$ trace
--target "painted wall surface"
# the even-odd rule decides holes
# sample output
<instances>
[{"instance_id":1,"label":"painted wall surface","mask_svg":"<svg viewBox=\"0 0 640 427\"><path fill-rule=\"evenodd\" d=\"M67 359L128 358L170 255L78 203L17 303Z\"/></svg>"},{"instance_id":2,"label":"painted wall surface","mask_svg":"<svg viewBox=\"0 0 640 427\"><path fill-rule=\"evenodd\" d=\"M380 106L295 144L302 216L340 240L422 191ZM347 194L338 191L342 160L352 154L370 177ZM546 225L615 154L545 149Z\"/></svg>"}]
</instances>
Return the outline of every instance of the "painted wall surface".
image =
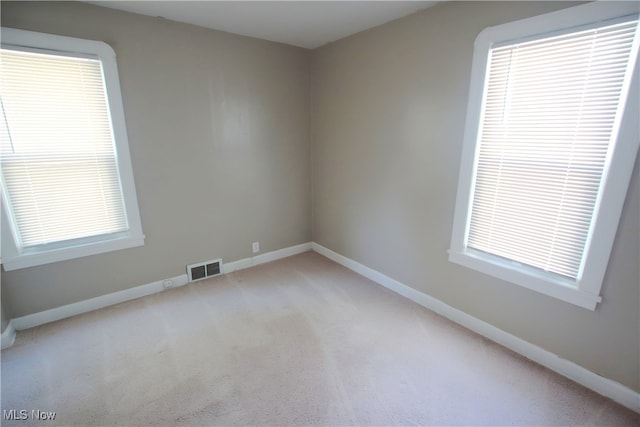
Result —
<instances>
[{"instance_id":1,"label":"painted wall surface","mask_svg":"<svg viewBox=\"0 0 640 427\"><path fill-rule=\"evenodd\" d=\"M330 44L314 52L312 78L313 240L318 243L523 339L577 363L594 372L640 391L640 331L639 250L640 222L638 165L634 173L603 287L603 301L594 312L522 288L451 263L446 258L450 242L474 41L477 35L487 27L571 6L570 3L538 2L460 3L452 1Z\"/></svg>"},{"instance_id":2,"label":"painted wall surface","mask_svg":"<svg viewBox=\"0 0 640 427\"><path fill-rule=\"evenodd\" d=\"M1 320L0 327L0 332L4 332L9 323L9 319L10 319L6 310L4 306L4 302L0 302L0 322Z\"/></svg>"},{"instance_id":3,"label":"painted wall surface","mask_svg":"<svg viewBox=\"0 0 640 427\"><path fill-rule=\"evenodd\" d=\"M252 256L251 243L258 240L263 253L310 241L310 183L309 74L310 52L304 49L210 30L199 27L78 3L2 1L1 7L2 26L105 41L116 51L134 174L146 243L141 247L20 270L2 274L2 298L14 318L186 273L186 264L222 257L227 262Z\"/></svg>"}]
</instances>

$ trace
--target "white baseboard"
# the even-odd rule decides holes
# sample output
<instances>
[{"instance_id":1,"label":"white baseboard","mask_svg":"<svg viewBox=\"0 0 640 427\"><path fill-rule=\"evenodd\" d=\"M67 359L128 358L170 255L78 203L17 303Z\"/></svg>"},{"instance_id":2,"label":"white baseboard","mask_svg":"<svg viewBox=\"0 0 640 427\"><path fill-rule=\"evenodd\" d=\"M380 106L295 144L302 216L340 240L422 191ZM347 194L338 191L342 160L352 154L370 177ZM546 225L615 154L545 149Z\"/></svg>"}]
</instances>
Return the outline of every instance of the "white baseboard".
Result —
<instances>
[{"instance_id":1,"label":"white baseboard","mask_svg":"<svg viewBox=\"0 0 640 427\"><path fill-rule=\"evenodd\" d=\"M172 288L182 286L188 283L188 278L185 273L184 275L162 280L97 297L51 309L36 313L12 319L15 329L19 331L66 318L91 311L123 302L133 300L145 296L160 292L166 289L163 285L164 280L171 280L173 284Z\"/></svg>"},{"instance_id":2,"label":"white baseboard","mask_svg":"<svg viewBox=\"0 0 640 427\"><path fill-rule=\"evenodd\" d=\"M312 250L381 285L453 321L540 364L604 396L609 398L634 411L640 412L640 394L617 382L603 377L555 354L550 352L450 306L441 301L421 292L366 266L333 251L314 242L312 246Z\"/></svg>"},{"instance_id":3,"label":"white baseboard","mask_svg":"<svg viewBox=\"0 0 640 427\"><path fill-rule=\"evenodd\" d=\"M16 330L13 324L13 320L10 320L7 326L1 335L0 344L0 349L4 349L10 347L14 344L16 334Z\"/></svg>"},{"instance_id":4,"label":"white baseboard","mask_svg":"<svg viewBox=\"0 0 640 427\"><path fill-rule=\"evenodd\" d=\"M223 264L223 274L226 274L235 271L274 261L283 258L309 251L312 249L312 244L309 242L266 253L232 262Z\"/></svg>"},{"instance_id":5,"label":"white baseboard","mask_svg":"<svg viewBox=\"0 0 640 427\"><path fill-rule=\"evenodd\" d=\"M164 283L168 279L173 282L171 289L188 284L188 277L186 273L172 278L166 279L112 293L48 310L12 319L11 324L14 337L16 330L22 330L48 323L116 304L160 292L165 290ZM223 274L228 273L290 256L311 250L311 242L306 243L270 252L226 264L223 263ZM5 348L5 337L2 333L2 348ZM14 343L12 338L10 343L7 347Z\"/></svg>"}]
</instances>

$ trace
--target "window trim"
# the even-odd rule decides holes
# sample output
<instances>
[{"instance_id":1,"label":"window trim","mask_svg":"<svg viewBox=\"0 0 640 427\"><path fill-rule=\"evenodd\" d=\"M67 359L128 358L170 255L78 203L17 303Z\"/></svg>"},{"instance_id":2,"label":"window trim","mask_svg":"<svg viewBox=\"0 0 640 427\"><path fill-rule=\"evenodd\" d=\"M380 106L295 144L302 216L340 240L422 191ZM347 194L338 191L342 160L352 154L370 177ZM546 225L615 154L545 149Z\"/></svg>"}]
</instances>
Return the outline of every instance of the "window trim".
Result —
<instances>
[{"instance_id":1,"label":"window trim","mask_svg":"<svg viewBox=\"0 0 640 427\"><path fill-rule=\"evenodd\" d=\"M2 207L2 263L5 271L13 270L135 247L144 245L144 240L131 161L115 51L107 44L103 42L2 27L1 32L2 46L42 50L69 56L96 56L101 60L115 146L116 158L129 229L125 232L113 233L72 240L62 247L58 242L38 248L21 249L17 243L15 226L9 218L10 208L3 188Z\"/></svg>"},{"instance_id":2,"label":"window trim","mask_svg":"<svg viewBox=\"0 0 640 427\"><path fill-rule=\"evenodd\" d=\"M639 130L633 119L640 115L638 97L633 95L639 93L638 74L638 57L633 58L634 68L626 96L621 102L626 103L618 132L618 138L610 159L610 166L603 177L603 187L600 200L597 206L591 235L585 250L584 268L581 277L575 282L563 279L536 269L523 266L518 263L466 247L466 237L474 185L478 134L484 97L484 89L490 49L497 44L543 34L550 33L639 13L640 7L635 3L622 3L596 2L483 29L475 40L468 102L449 257L449 261L593 311L602 300L600 293L637 154L640 141Z\"/></svg>"}]
</instances>

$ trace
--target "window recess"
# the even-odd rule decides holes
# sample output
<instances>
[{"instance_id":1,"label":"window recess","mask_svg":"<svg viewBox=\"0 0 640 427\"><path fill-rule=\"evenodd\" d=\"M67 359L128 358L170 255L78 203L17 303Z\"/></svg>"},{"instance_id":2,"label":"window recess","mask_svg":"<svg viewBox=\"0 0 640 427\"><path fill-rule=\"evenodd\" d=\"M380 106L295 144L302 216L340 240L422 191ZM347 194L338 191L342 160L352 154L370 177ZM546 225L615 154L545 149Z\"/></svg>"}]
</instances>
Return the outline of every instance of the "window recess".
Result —
<instances>
[{"instance_id":1,"label":"window recess","mask_svg":"<svg viewBox=\"0 0 640 427\"><path fill-rule=\"evenodd\" d=\"M637 118L638 114L637 59L639 38L637 4L606 5L594 3L484 30L476 41L470 93L450 255L452 261L539 292L591 309L601 300L600 290L638 147Z\"/></svg>"},{"instance_id":2,"label":"window recess","mask_svg":"<svg viewBox=\"0 0 640 427\"><path fill-rule=\"evenodd\" d=\"M141 245L143 239L129 154L114 51L104 43L12 29L2 28L2 48L0 52L0 144L3 201L2 222L3 229L2 244L3 266L5 271Z\"/></svg>"}]
</instances>

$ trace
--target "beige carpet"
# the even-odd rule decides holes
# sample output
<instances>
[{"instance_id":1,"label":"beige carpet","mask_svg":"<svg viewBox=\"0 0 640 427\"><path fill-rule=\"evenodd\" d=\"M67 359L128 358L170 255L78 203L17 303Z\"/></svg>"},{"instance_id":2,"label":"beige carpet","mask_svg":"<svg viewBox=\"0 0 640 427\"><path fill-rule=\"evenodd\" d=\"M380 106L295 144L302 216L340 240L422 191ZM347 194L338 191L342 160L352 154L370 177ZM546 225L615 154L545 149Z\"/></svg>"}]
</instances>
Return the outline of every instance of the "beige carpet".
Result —
<instances>
[{"instance_id":1,"label":"beige carpet","mask_svg":"<svg viewBox=\"0 0 640 427\"><path fill-rule=\"evenodd\" d=\"M56 411L55 421L2 421L2 425L156 425L529 425L640 425L640 416L596 394L446 320L315 253L306 253L18 333L15 346L2 352L2 410Z\"/></svg>"}]
</instances>

